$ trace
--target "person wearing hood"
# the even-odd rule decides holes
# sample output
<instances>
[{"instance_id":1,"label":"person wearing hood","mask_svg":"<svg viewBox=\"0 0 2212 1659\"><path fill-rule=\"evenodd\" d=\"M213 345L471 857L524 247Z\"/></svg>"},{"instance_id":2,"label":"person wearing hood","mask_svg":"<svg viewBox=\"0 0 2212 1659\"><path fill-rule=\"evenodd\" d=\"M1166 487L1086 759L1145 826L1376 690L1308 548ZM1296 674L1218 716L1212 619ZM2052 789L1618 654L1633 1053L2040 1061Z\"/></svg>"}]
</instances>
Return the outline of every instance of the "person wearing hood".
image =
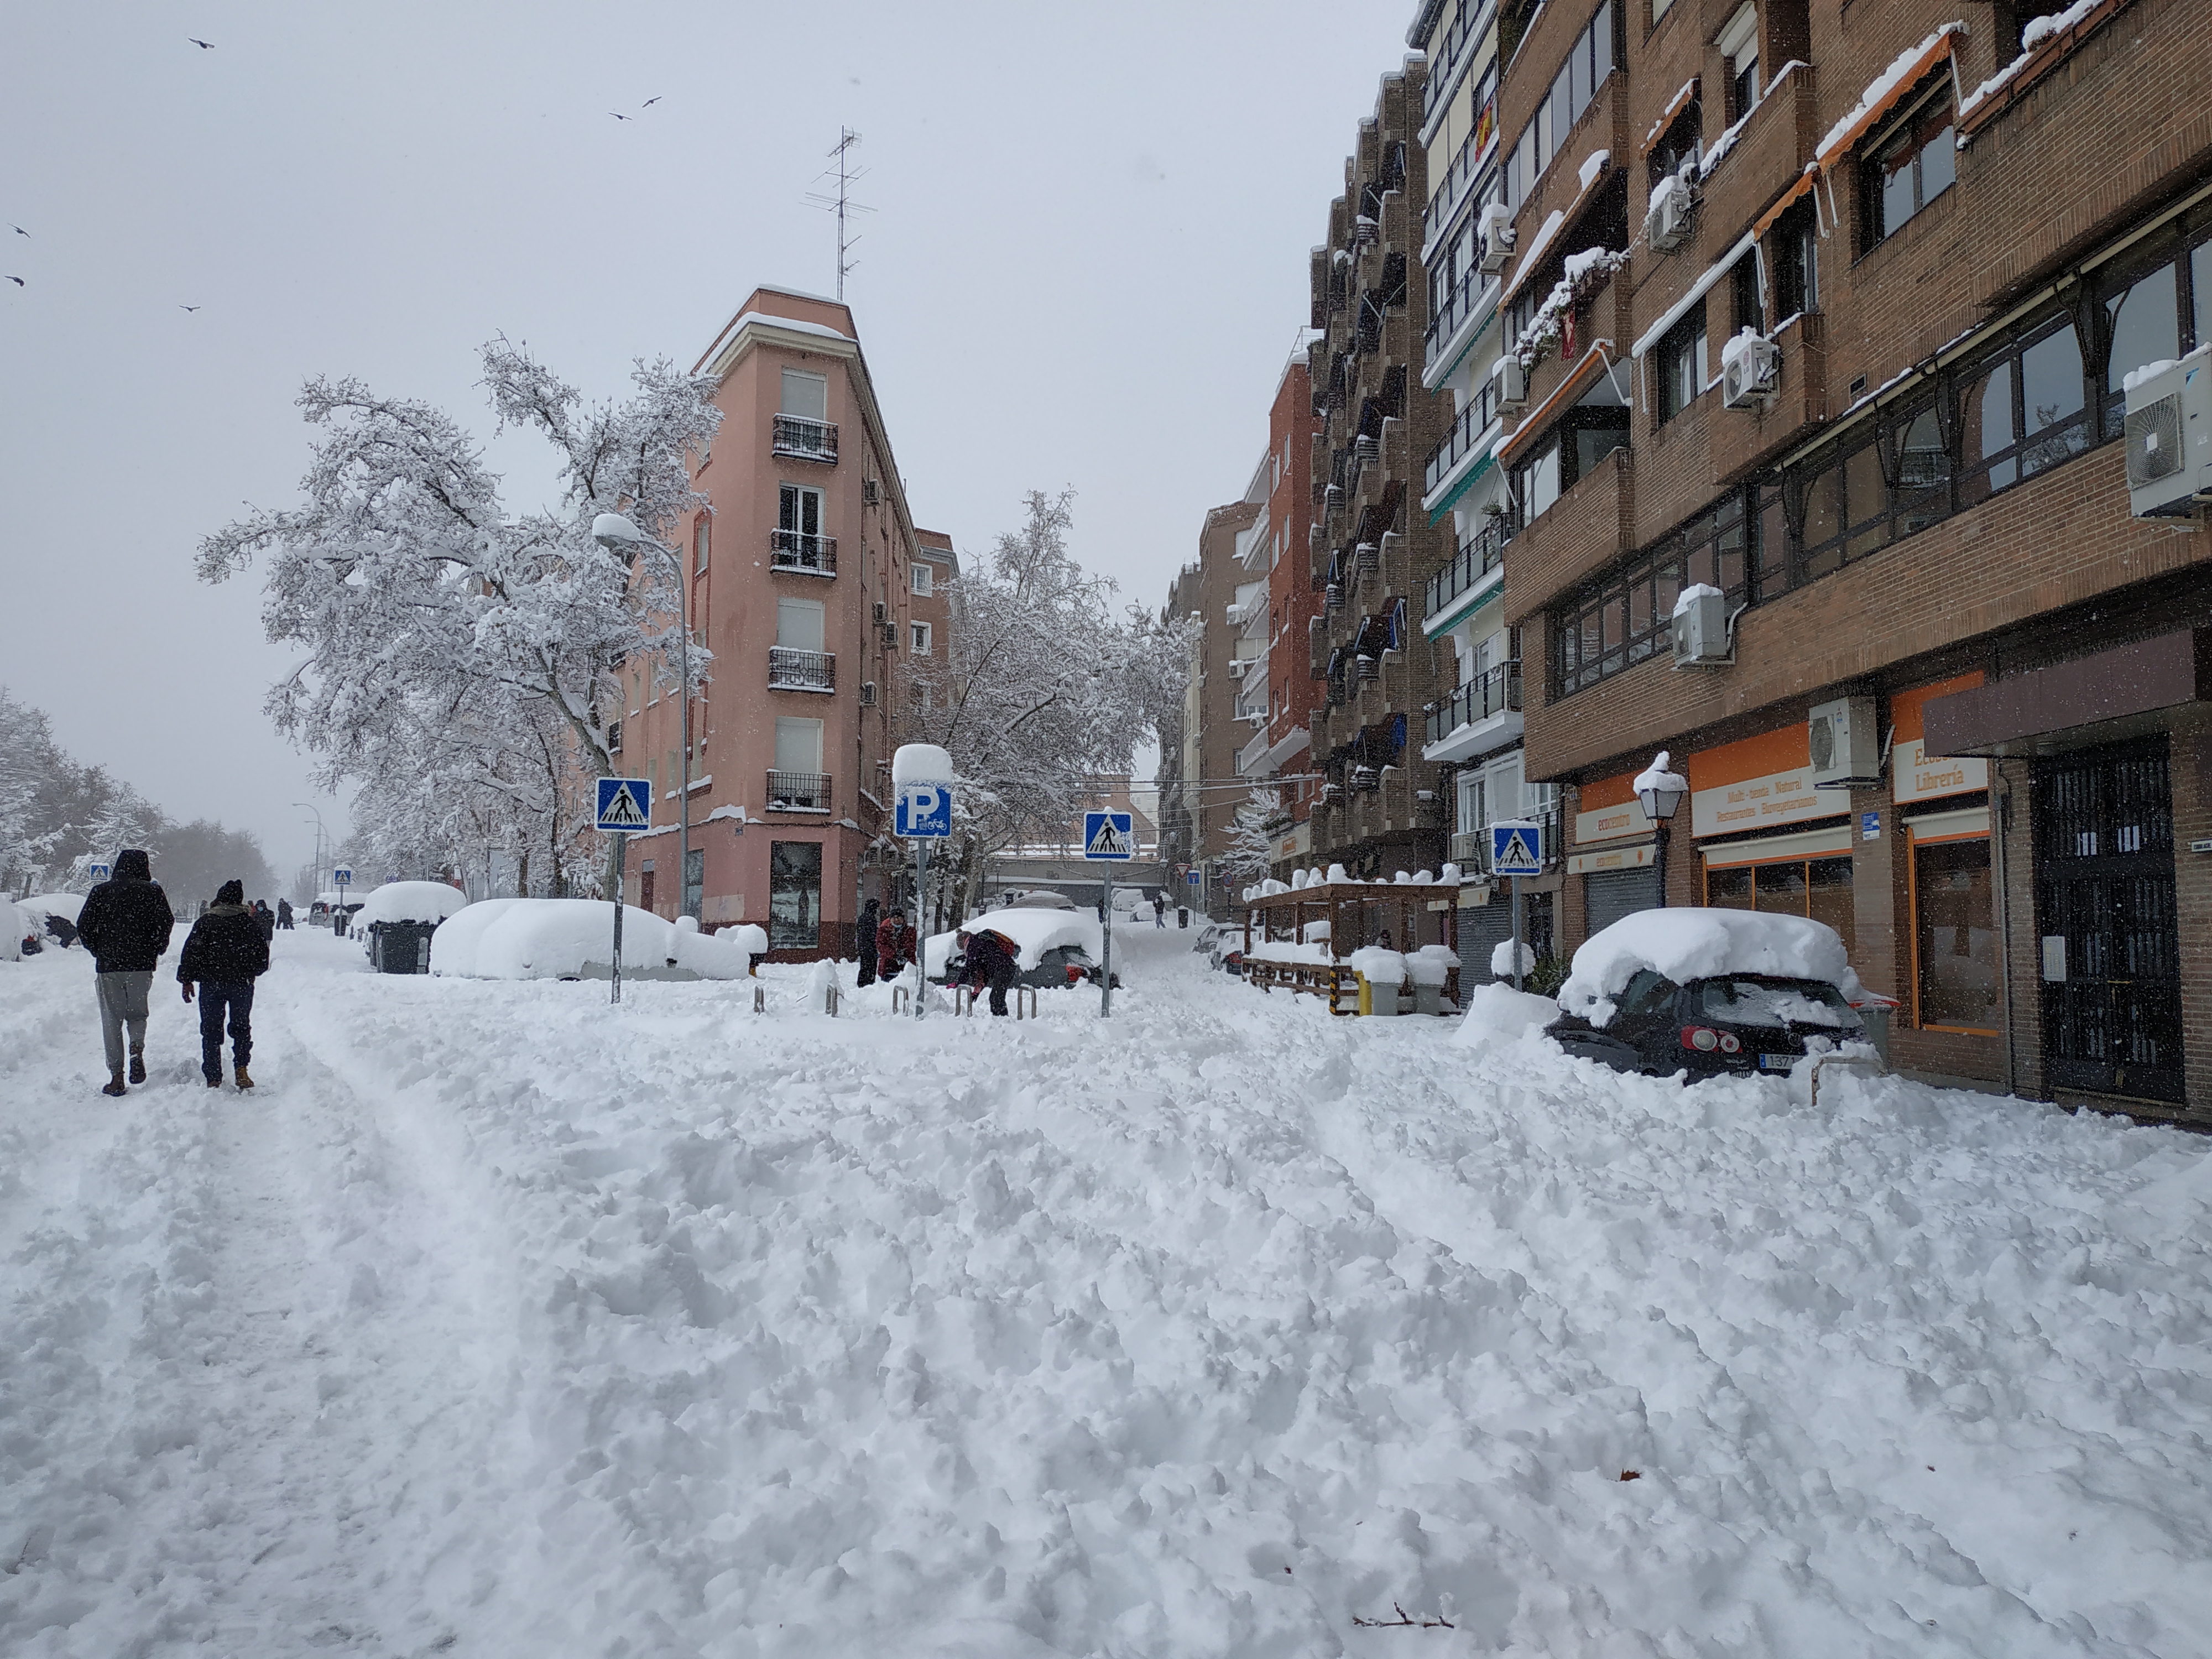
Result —
<instances>
[{"instance_id":1,"label":"person wearing hood","mask_svg":"<svg viewBox=\"0 0 2212 1659\"><path fill-rule=\"evenodd\" d=\"M877 977L878 956L878 938L880 924L878 900L872 896L863 903L857 926L857 953L859 960L856 984L864 987L873 983Z\"/></svg>"},{"instance_id":2,"label":"person wearing hood","mask_svg":"<svg viewBox=\"0 0 2212 1659\"><path fill-rule=\"evenodd\" d=\"M143 1054L149 989L159 957L167 949L175 921L163 889L151 879L149 855L143 849L122 849L117 855L112 878L96 885L83 900L77 922L79 939L95 958L95 979L110 1080L101 1091L113 1097L125 1094L125 1029L128 1032L129 1082L140 1085L147 1081Z\"/></svg>"},{"instance_id":3,"label":"person wearing hood","mask_svg":"<svg viewBox=\"0 0 2212 1659\"><path fill-rule=\"evenodd\" d=\"M256 914L246 906L241 882L232 879L222 885L213 905L195 921L179 956L177 974L186 1004L195 1000L195 985L198 990L204 1076L210 1089L221 1086L225 1012L233 1048L234 1080L240 1091L255 1087L247 1068L252 1049L251 1018L255 979L269 968L270 949Z\"/></svg>"}]
</instances>

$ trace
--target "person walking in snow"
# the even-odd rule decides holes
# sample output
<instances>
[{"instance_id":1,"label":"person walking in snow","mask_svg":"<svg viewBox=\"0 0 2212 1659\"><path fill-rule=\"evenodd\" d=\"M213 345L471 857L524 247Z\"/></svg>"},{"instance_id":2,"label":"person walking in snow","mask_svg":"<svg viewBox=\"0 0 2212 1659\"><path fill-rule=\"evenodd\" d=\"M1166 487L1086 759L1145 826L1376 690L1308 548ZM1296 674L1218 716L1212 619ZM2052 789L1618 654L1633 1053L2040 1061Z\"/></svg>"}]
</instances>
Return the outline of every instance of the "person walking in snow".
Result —
<instances>
[{"instance_id":1,"label":"person walking in snow","mask_svg":"<svg viewBox=\"0 0 2212 1659\"><path fill-rule=\"evenodd\" d=\"M243 1091L255 1087L247 1068L252 1049L251 1018L255 979L268 969L270 949L257 915L245 906L242 883L232 879L222 885L213 905L194 922L179 957L177 971L184 1000L190 1005L198 992L204 1076L210 1089L221 1086L224 1016L228 1012L236 1086Z\"/></svg>"},{"instance_id":2,"label":"person walking in snow","mask_svg":"<svg viewBox=\"0 0 2212 1659\"><path fill-rule=\"evenodd\" d=\"M272 940L276 925L276 918L264 900L255 900L252 908L252 912L264 944Z\"/></svg>"},{"instance_id":3,"label":"person walking in snow","mask_svg":"<svg viewBox=\"0 0 2212 1659\"><path fill-rule=\"evenodd\" d=\"M988 988L990 1012L1001 1018L1007 1014L1006 993L1015 981L1018 967L1018 946L1005 935L988 928L972 932L963 930L957 939L964 957L964 978L976 994Z\"/></svg>"},{"instance_id":4,"label":"person walking in snow","mask_svg":"<svg viewBox=\"0 0 2212 1659\"><path fill-rule=\"evenodd\" d=\"M877 939L880 926L878 901L872 896L865 902L858 921L856 950L859 960L855 985L864 987L873 983L877 978L878 951Z\"/></svg>"},{"instance_id":5,"label":"person walking in snow","mask_svg":"<svg viewBox=\"0 0 2212 1659\"><path fill-rule=\"evenodd\" d=\"M160 957L167 948L175 920L163 889L151 878L149 854L141 849L124 849L117 854L112 877L93 888L82 904L77 925L80 939L95 958L95 978L109 1080L101 1091L113 1097L125 1094L125 1031L128 1028L128 1082L143 1085L147 1079L143 1054L150 984Z\"/></svg>"},{"instance_id":6,"label":"person walking in snow","mask_svg":"<svg viewBox=\"0 0 2212 1659\"><path fill-rule=\"evenodd\" d=\"M902 908L894 908L878 929L878 974L879 978L887 982L896 977L904 965L913 958L916 937Z\"/></svg>"},{"instance_id":7,"label":"person walking in snow","mask_svg":"<svg viewBox=\"0 0 2212 1659\"><path fill-rule=\"evenodd\" d=\"M277 927L287 931L295 930L295 915L293 908L289 899L280 897L277 908Z\"/></svg>"}]
</instances>

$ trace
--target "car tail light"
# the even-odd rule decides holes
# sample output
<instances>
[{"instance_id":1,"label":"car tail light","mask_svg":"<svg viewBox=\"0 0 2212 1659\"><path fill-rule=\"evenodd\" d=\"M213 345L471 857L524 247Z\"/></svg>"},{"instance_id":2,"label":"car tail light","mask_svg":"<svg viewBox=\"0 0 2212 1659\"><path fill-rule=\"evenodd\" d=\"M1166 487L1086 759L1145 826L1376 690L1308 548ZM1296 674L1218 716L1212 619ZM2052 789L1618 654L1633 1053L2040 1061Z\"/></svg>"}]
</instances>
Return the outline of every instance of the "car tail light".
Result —
<instances>
[{"instance_id":1,"label":"car tail light","mask_svg":"<svg viewBox=\"0 0 2212 1659\"><path fill-rule=\"evenodd\" d=\"M1711 1052L1720 1047L1720 1035L1710 1028L1693 1026L1683 1028L1680 1036L1681 1047L1702 1052Z\"/></svg>"},{"instance_id":2,"label":"car tail light","mask_svg":"<svg viewBox=\"0 0 2212 1659\"><path fill-rule=\"evenodd\" d=\"M1733 1033L1723 1031L1718 1034L1720 1050L1724 1054L1734 1054L1741 1051L1741 1046L1740 1039Z\"/></svg>"}]
</instances>

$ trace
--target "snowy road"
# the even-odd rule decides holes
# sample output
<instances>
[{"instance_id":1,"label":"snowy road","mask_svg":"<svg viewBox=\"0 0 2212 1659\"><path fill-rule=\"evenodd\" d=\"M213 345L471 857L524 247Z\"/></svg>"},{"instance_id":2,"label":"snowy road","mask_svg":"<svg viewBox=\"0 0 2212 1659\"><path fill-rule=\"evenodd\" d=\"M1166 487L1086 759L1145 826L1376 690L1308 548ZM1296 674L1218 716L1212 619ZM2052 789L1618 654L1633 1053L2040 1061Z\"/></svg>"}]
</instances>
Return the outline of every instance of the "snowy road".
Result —
<instances>
[{"instance_id":1,"label":"snowy road","mask_svg":"<svg viewBox=\"0 0 2212 1659\"><path fill-rule=\"evenodd\" d=\"M896 1021L865 998L836 1021L799 1011L795 975L757 1019L745 987L642 985L610 1011L602 988L376 978L348 945L284 934L257 1012L256 1095L201 1089L185 1007L156 996L153 1087L102 1100L88 966L76 951L0 969L0 1651L11 1655L2204 1655L2212 1627L2212 1167L2202 1140L1887 1081L1824 1091L1818 1110L1778 1079L1687 1090L1597 1073L1536 1046L1461 1047L1449 1022L1349 1021L1203 973L1174 935L1117 940L1133 983L1104 1026L1091 998L1048 996L1042 1022ZM1397 1607L1451 1628L1370 1628Z\"/></svg>"}]
</instances>

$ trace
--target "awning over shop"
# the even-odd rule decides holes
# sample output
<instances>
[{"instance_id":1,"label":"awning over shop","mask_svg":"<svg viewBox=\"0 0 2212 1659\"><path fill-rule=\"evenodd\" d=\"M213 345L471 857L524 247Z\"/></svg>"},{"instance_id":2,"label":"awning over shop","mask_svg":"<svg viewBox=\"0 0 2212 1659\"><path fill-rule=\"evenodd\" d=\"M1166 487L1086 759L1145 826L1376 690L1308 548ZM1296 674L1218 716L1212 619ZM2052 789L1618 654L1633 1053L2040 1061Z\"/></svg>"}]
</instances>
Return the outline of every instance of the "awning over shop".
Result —
<instances>
[{"instance_id":1,"label":"awning over shop","mask_svg":"<svg viewBox=\"0 0 2212 1659\"><path fill-rule=\"evenodd\" d=\"M1929 702L1924 708L1925 745L1929 752L1951 756L1996 756L2040 752L2059 734L2108 726L2198 701L2212 701L2212 628L2178 631L2021 673Z\"/></svg>"}]
</instances>

